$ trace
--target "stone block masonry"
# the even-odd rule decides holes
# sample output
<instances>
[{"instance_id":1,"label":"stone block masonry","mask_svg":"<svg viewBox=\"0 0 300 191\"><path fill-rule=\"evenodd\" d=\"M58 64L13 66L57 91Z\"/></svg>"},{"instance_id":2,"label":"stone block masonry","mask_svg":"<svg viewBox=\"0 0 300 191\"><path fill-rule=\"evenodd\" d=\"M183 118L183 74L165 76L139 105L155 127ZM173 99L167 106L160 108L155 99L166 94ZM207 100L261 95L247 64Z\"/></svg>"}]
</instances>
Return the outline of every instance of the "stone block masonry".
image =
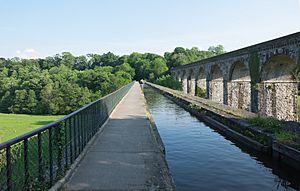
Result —
<instances>
[{"instance_id":1,"label":"stone block masonry","mask_svg":"<svg viewBox=\"0 0 300 191\"><path fill-rule=\"evenodd\" d=\"M206 92L207 98L216 102L228 105L234 108L241 109L258 113L264 116L274 117L281 120L292 121L298 121L298 109L297 105L298 83L298 74L300 62L300 32L244 48L217 56L174 68L171 69L172 76L183 82L183 91L188 94L195 95L197 86Z\"/></svg>"}]
</instances>

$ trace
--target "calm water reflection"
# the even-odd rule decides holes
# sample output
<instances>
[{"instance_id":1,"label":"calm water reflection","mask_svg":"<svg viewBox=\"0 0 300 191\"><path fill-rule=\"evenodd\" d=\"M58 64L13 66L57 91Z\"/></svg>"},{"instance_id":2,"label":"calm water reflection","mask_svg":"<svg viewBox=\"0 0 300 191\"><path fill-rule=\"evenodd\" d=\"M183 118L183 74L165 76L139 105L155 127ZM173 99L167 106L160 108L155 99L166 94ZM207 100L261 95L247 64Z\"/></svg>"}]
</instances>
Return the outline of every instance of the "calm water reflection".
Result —
<instances>
[{"instance_id":1,"label":"calm water reflection","mask_svg":"<svg viewBox=\"0 0 300 191\"><path fill-rule=\"evenodd\" d=\"M177 188L177 190L207 190L211 191L222 190L235 190L239 191L254 190L294 190L300 187L300 173L296 172L292 169L280 164L268 157L259 156L245 150L237 146L212 129L166 98L149 88L145 88L144 90L148 106L158 127L159 132L165 145L167 152L167 160Z\"/></svg>"}]
</instances>

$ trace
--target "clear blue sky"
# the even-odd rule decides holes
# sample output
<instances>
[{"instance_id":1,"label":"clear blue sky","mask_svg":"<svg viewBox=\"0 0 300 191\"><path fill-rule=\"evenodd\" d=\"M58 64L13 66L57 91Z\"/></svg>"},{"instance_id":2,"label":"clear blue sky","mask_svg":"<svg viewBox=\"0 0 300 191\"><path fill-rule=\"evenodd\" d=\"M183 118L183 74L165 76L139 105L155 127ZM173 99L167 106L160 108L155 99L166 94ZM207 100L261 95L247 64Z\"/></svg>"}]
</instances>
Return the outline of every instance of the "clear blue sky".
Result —
<instances>
[{"instance_id":1,"label":"clear blue sky","mask_svg":"<svg viewBox=\"0 0 300 191\"><path fill-rule=\"evenodd\" d=\"M134 51L141 52L150 52L162 54L166 51L171 51L178 46L189 48L195 46L205 50L212 45L222 44L229 51L292 33L300 31L300 0L105 0L43 0L0 0L0 57L12 57L16 56L25 57L41 57L50 56L65 51L69 51L76 55L91 53L102 53L111 51L117 54L128 54Z\"/></svg>"}]
</instances>

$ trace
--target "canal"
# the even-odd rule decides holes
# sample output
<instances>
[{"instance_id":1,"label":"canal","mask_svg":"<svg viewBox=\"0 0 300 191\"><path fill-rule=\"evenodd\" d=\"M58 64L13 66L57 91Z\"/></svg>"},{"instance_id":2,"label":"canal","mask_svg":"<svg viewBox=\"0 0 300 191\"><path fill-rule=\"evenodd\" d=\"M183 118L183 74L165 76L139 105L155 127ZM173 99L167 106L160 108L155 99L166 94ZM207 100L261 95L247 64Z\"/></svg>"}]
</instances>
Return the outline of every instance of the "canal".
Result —
<instances>
[{"instance_id":1,"label":"canal","mask_svg":"<svg viewBox=\"0 0 300 191\"><path fill-rule=\"evenodd\" d=\"M237 145L224 137L214 130L193 116L170 100L148 87L144 87L144 91L148 106L153 117L166 148L166 158L177 189L180 191L190 191L194 190L200 191L235 190L239 191L254 190L260 190L264 191L273 190L300 190L300 173L289 167L267 156L260 155Z\"/></svg>"}]
</instances>

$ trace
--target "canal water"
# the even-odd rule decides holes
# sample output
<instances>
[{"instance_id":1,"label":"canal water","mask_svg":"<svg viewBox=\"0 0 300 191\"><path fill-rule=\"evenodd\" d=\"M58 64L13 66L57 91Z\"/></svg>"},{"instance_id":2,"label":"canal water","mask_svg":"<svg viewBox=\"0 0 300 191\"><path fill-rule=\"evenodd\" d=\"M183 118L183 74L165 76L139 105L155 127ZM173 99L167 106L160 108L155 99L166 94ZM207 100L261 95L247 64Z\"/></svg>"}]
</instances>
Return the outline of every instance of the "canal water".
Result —
<instances>
[{"instance_id":1,"label":"canal water","mask_svg":"<svg viewBox=\"0 0 300 191\"><path fill-rule=\"evenodd\" d=\"M177 189L180 191L207 191L229 191L256 191L260 190L264 191L273 190L296 190L300 189L300 173L291 168L280 163L270 157L263 156L250 152L227 139L211 128L168 99L149 87L145 87L144 91L148 106L153 117L166 148L166 158Z\"/></svg>"}]
</instances>

